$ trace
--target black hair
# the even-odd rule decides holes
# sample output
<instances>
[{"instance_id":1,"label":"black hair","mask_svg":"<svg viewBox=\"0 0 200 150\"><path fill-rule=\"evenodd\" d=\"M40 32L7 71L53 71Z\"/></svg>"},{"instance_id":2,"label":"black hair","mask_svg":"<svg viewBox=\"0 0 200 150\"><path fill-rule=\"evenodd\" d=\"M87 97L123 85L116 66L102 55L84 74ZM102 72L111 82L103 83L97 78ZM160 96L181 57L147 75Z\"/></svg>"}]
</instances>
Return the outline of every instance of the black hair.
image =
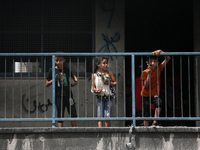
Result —
<instances>
[{"instance_id":1,"label":"black hair","mask_svg":"<svg viewBox=\"0 0 200 150\"><path fill-rule=\"evenodd\" d=\"M97 64L98 65L103 61L101 60L106 59L108 62L108 57L104 56L96 56L94 60L94 71L95 73L98 69L98 68ZM90 80L91 80L91 76L87 79Z\"/></svg>"},{"instance_id":2,"label":"black hair","mask_svg":"<svg viewBox=\"0 0 200 150\"><path fill-rule=\"evenodd\" d=\"M98 65L103 61L101 60L106 59L108 62L108 57L104 56L96 56L94 60L94 72L96 72L98 68L97 64Z\"/></svg>"},{"instance_id":3,"label":"black hair","mask_svg":"<svg viewBox=\"0 0 200 150\"><path fill-rule=\"evenodd\" d=\"M156 59L157 61L158 56L152 55L154 56L148 56L146 57L146 61L149 61L149 59Z\"/></svg>"},{"instance_id":4,"label":"black hair","mask_svg":"<svg viewBox=\"0 0 200 150\"><path fill-rule=\"evenodd\" d=\"M57 57L63 57L61 58L66 59L66 56L58 55L54 55ZM65 53L60 51L58 52L54 53L56 54L61 53Z\"/></svg>"}]
</instances>

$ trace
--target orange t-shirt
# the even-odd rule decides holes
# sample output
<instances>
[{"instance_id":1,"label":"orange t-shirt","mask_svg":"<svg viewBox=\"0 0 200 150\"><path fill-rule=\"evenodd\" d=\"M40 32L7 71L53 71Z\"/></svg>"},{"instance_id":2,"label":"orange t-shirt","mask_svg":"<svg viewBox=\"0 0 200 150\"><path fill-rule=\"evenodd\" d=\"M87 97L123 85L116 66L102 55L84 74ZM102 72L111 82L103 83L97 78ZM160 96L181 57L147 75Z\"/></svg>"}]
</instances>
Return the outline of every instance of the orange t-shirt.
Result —
<instances>
[{"instance_id":1,"label":"orange t-shirt","mask_svg":"<svg viewBox=\"0 0 200 150\"><path fill-rule=\"evenodd\" d=\"M158 72L156 67L155 71L152 73L151 74L151 96L157 96L160 92L160 75L162 70L163 72L163 66L161 63L158 67ZM144 87L144 84L142 89L144 90L141 91L141 95L142 97L142 93L143 91L143 96L145 97L149 97L150 92L149 94L150 87L149 89L149 87L147 88ZM141 76L141 80L144 80L142 81L146 80L146 79L148 75L148 71L146 70L148 69L144 70ZM157 86L157 80L159 83L159 89ZM158 80L157 77L157 73L158 75Z\"/></svg>"}]
</instances>

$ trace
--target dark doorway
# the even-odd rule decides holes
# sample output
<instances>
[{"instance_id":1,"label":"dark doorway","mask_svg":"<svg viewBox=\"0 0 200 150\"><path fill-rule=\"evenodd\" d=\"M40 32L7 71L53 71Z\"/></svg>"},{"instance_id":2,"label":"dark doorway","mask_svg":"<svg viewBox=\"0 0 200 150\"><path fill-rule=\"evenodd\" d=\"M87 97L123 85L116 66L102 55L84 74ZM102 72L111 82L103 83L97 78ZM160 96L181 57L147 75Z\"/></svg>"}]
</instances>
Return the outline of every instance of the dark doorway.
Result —
<instances>
[{"instance_id":1,"label":"dark doorway","mask_svg":"<svg viewBox=\"0 0 200 150\"><path fill-rule=\"evenodd\" d=\"M144 0L140 1L136 0L126 0L125 3L125 52L151 52L157 49L161 49L166 52L193 52L193 1L189 0L161 0L163 1L155 0ZM127 70L126 74L127 96L127 115L128 117L132 116L132 112L129 107L131 104L131 80L130 67L131 58L126 57L126 62ZM139 56L135 61L136 74L135 75L136 78L141 75L141 71L139 67L141 64ZM196 124L191 121L189 122L185 122L181 125L193 126ZM171 123L167 122L163 122L163 125L180 125L175 122ZM174 68L179 68L180 64L176 62ZM172 66L171 61L168 65L170 71ZM126 127L132 123L127 120ZM171 78L171 72L168 72L167 76ZM187 74L186 70L182 74ZM179 74L177 71L177 76L179 79ZM192 115L196 114L193 110ZM183 62L185 62L184 59L183 57ZM175 61L179 61L178 59Z\"/></svg>"}]
</instances>

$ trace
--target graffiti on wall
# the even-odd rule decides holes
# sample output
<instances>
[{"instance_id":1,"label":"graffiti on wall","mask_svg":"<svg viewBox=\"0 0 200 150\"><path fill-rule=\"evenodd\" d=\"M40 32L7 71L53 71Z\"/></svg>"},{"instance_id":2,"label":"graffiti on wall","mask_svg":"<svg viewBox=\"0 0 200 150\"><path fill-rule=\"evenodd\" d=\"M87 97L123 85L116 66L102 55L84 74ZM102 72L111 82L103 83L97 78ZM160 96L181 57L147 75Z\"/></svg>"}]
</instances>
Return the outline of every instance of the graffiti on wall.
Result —
<instances>
[{"instance_id":1,"label":"graffiti on wall","mask_svg":"<svg viewBox=\"0 0 200 150\"><path fill-rule=\"evenodd\" d=\"M111 23L114 15L115 9L115 4L114 0L104 0L102 1L101 2L101 9L102 11L107 13L108 11L110 14L110 16L108 22L108 28L112 27L111 26Z\"/></svg>"},{"instance_id":2,"label":"graffiti on wall","mask_svg":"<svg viewBox=\"0 0 200 150\"><path fill-rule=\"evenodd\" d=\"M50 100L51 99L47 99L47 104L40 104L42 103L35 101L37 100L33 100L29 101L29 99L24 97L26 96L24 94L22 97L22 104L25 111L28 112L33 113L37 110L41 111L39 112L44 112L48 111L49 106L52 106L52 104Z\"/></svg>"},{"instance_id":3,"label":"graffiti on wall","mask_svg":"<svg viewBox=\"0 0 200 150\"><path fill-rule=\"evenodd\" d=\"M109 46L113 46L111 47L113 48L115 52L117 52L117 48L115 47L114 42L118 42L120 38L120 35L117 31L114 36L109 39L108 35L106 34L107 35L103 34L102 35L103 39L106 43L106 44L102 46L98 52L110 52L110 50Z\"/></svg>"},{"instance_id":4,"label":"graffiti on wall","mask_svg":"<svg viewBox=\"0 0 200 150\"><path fill-rule=\"evenodd\" d=\"M108 34L102 33L103 40L105 41L105 45L104 45L98 50L99 54L101 52L111 52L110 49L110 45L114 50L114 52L118 52L116 46L115 47L114 43L119 41L120 39L120 34L117 32L114 34L115 35L109 38ZM115 10L115 4L114 0L103 0L101 3L101 10L105 13L110 13L110 16L108 22L108 28L111 28L111 25L113 18Z\"/></svg>"}]
</instances>

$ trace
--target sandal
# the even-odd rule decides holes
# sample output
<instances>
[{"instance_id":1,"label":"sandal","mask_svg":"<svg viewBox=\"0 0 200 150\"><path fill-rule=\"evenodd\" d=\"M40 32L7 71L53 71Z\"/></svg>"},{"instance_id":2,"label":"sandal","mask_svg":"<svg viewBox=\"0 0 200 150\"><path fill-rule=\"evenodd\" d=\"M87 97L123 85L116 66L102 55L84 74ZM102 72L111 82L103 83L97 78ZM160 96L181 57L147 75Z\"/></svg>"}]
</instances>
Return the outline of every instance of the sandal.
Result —
<instances>
[{"instance_id":1,"label":"sandal","mask_svg":"<svg viewBox=\"0 0 200 150\"><path fill-rule=\"evenodd\" d=\"M162 125L156 122L151 125L153 126L159 126Z\"/></svg>"}]
</instances>

